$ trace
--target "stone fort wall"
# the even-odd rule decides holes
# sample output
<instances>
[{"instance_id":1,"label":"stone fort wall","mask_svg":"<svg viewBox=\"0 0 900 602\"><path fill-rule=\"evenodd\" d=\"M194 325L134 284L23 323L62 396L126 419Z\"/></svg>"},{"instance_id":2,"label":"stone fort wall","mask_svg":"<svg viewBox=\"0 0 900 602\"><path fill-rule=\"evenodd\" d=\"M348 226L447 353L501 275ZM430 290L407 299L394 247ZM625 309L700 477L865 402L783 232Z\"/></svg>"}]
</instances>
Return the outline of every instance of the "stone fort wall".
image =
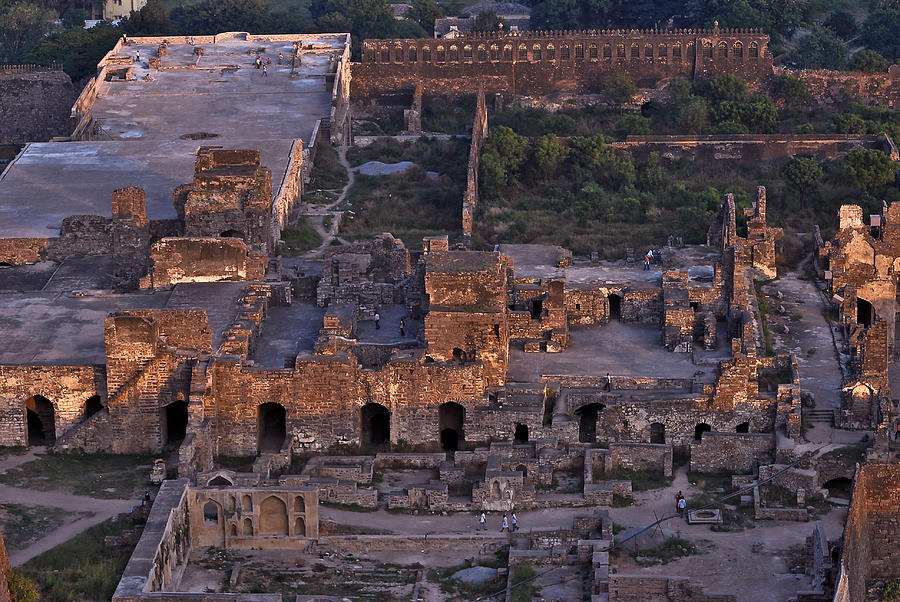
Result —
<instances>
[{"instance_id":1,"label":"stone fort wall","mask_svg":"<svg viewBox=\"0 0 900 602\"><path fill-rule=\"evenodd\" d=\"M357 99L412 89L422 83L424 94L460 95L473 93L481 85L486 93L517 95L542 95L559 92L580 93L602 90L604 81L614 73L626 73L639 84L652 84L661 79L677 76L700 78L726 73L739 75L753 85L773 73L772 58L766 51L769 37L757 29L715 29L658 30L546 31L505 34L475 34L455 39L404 39L363 41L361 62L353 65L352 93Z\"/></svg>"},{"instance_id":2,"label":"stone fort wall","mask_svg":"<svg viewBox=\"0 0 900 602\"><path fill-rule=\"evenodd\" d=\"M45 142L56 136L69 136L73 126L70 116L70 108L75 100L75 92L71 79L59 68L49 68L30 65L11 65L0 68L0 144L23 144L29 142Z\"/></svg>"}]
</instances>

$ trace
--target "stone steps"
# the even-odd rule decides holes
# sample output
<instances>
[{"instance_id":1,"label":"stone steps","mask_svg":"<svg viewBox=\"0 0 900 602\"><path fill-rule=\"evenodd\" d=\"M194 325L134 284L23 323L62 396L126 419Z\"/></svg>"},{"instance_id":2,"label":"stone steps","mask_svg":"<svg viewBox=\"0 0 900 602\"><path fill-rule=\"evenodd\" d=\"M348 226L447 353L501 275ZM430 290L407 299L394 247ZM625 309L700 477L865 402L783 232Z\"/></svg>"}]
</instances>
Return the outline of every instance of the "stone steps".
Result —
<instances>
[{"instance_id":1,"label":"stone steps","mask_svg":"<svg viewBox=\"0 0 900 602\"><path fill-rule=\"evenodd\" d=\"M831 410L803 410L803 413L811 423L825 423L831 425L834 423L834 412Z\"/></svg>"}]
</instances>

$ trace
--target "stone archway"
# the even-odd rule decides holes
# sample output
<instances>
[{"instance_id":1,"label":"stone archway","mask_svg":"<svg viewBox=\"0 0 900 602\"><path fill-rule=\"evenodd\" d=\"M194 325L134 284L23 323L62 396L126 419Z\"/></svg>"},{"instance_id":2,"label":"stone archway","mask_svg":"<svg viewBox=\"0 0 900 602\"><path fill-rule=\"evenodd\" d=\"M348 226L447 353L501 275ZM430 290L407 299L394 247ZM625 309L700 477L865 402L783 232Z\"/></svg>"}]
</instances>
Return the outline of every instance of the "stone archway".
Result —
<instances>
[{"instance_id":1,"label":"stone archway","mask_svg":"<svg viewBox=\"0 0 900 602\"><path fill-rule=\"evenodd\" d=\"M161 418L162 424L161 432L164 445L171 444L176 444L182 441L186 435L188 423L188 405L186 401L180 400L166 405L163 409Z\"/></svg>"},{"instance_id":2,"label":"stone archway","mask_svg":"<svg viewBox=\"0 0 900 602\"><path fill-rule=\"evenodd\" d=\"M260 453L267 452L278 452L283 445L287 434L286 425L286 409L280 404L272 402L268 402L260 405L258 408L258 449Z\"/></svg>"},{"instance_id":3,"label":"stone archway","mask_svg":"<svg viewBox=\"0 0 900 602\"><path fill-rule=\"evenodd\" d=\"M55 441L56 434L54 406L50 400L40 395L34 395L25 401L27 440L26 445L52 445Z\"/></svg>"},{"instance_id":4,"label":"stone archway","mask_svg":"<svg viewBox=\"0 0 900 602\"><path fill-rule=\"evenodd\" d=\"M698 441L702 440L703 433L707 432L711 432L711 425L704 423L700 423L696 425L694 435L694 439Z\"/></svg>"},{"instance_id":5,"label":"stone archway","mask_svg":"<svg viewBox=\"0 0 900 602\"><path fill-rule=\"evenodd\" d=\"M259 533L265 535L288 535L288 525L287 508L285 502L277 496L270 496L264 500L260 505L258 518L259 528Z\"/></svg>"},{"instance_id":6,"label":"stone archway","mask_svg":"<svg viewBox=\"0 0 900 602\"><path fill-rule=\"evenodd\" d=\"M385 445L390 443L390 411L383 405L376 403L366 403L360 410L361 436L362 442L364 446L378 446Z\"/></svg>"},{"instance_id":7,"label":"stone archway","mask_svg":"<svg viewBox=\"0 0 900 602\"><path fill-rule=\"evenodd\" d=\"M665 426L661 423L656 422L650 425L650 443L659 444L666 444L665 436Z\"/></svg>"},{"instance_id":8,"label":"stone archway","mask_svg":"<svg viewBox=\"0 0 900 602\"><path fill-rule=\"evenodd\" d=\"M443 449L449 451L456 451L459 447L460 443L464 440L464 433L463 429L465 418L465 408L460 404L453 402L448 402L441 405L439 409L439 419L438 424L441 444Z\"/></svg>"},{"instance_id":9,"label":"stone archway","mask_svg":"<svg viewBox=\"0 0 900 602\"><path fill-rule=\"evenodd\" d=\"M586 443L592 443L596 442L597 432L597 424L600 412L606 407L602 404L596 403L590 403L579 408L574 412L579 419L579 442Z\"/></svg>"}]
</instances>

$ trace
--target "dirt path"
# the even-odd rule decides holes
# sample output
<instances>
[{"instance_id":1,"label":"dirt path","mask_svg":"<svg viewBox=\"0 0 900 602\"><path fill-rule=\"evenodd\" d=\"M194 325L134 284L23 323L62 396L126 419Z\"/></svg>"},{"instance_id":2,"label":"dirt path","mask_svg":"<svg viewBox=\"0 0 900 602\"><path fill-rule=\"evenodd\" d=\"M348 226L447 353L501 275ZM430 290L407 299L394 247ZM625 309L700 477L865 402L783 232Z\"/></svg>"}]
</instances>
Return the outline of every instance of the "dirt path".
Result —
<instances>
[{"instance_id":1,"label":"dirt path","mask_svg":"<svg viewBox=\"0 0 900 602\"><path fill-rule=\"evenodd\" d=\"M338 150L339 161L348 173L348 181L341 191L340 195L332 202L326 205L307 209L303 216L313 218L310 223L322 239L322 243L316 248L304 253L304 258L317 258L325 248L331 245L333 240L337 240L342 244L349 244L348 242L337 236L338 229L343 211L335 211L334 208L344 201L349 190L355 182L355 176L346 158L347 146L341 146ZM330 227L326 230L324 226L324 218L327 214L332 217Z\"/></svg>"},{"instance_id":2,"label":"dirt path","mask_svg":"<svg viewBox=\"0 0 900 602\"><path fill-rule=\"evenodd\" d=\"M35 505L56 507L72 512L91 512L92 516L63 525L45 537L20 550L9 550L9 557L12 565L21 565L36 556L72 538L90 527L100 523L120 513L130 511L135 504L135 500L100 499L74 495L58 491L40 491L0 485L0 503L12 503L26 505Z\"/></svg>"}]
</instances>

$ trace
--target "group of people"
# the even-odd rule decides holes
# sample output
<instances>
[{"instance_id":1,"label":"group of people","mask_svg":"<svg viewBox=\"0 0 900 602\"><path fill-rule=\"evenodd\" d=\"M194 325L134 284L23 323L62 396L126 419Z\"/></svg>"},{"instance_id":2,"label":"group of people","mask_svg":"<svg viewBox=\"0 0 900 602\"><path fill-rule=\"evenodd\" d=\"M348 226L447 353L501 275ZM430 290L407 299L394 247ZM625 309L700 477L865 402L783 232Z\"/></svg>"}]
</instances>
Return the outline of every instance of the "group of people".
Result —
<instances>
[{"instance_id":1,"label":"group of people","mask_svg":"<svg viewBox=\"0 0 900 602\"><path fill-rule=\"evenodd\" d=\"M661 259L661 251L652 249L648 250L644 257L644 261L643 268L646 271L650 270L651 263L659 263Z\"/></svg>"},{"instance_id":2,"label":"group of people","mask_svg":"<svg viewBox=\"0 0 900 602\"><path fill-rule=\"evenodd\" d=\"M679 517L683 516L686 506L686 501L684 496L680 490L679 490L675 497L676 511Z\"/></svg>"},{"instance_id":3,"label":"group of people","mask_svg":"<svg viewBox=\"0 0 900 602\"><path fill-rule=\"evenodd\" d=\"M500 530L501 534L505 529L508 533L518 531L518 520L514 511L509 518L506 513L504 513L501 524ZM486 521L486 515L483 511L479 517L479 530L487 530Z\"/></svg>"}]
</instances>

